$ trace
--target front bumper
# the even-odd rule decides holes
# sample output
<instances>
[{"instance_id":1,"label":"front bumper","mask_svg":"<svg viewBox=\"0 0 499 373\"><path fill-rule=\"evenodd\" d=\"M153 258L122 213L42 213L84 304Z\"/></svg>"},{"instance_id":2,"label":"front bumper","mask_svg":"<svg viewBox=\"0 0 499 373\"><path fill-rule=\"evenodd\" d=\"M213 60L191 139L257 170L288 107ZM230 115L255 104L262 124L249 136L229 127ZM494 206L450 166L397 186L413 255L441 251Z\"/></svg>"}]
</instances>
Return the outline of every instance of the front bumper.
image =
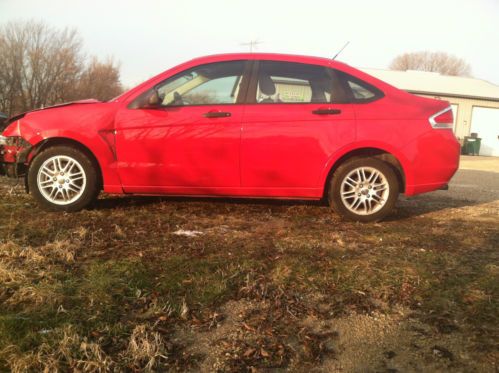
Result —
<instances>
[{"instance_id":1,"label":"front bumper","mask_svg":"<svg viewBox=\"0 0 499 373\"><path fill-rule=\"evenodd\" d=\"M0 175L5 176L16 178L20 177L25 175L27 158L32 146L22 147L14 145L10 145L0 144Z\"/></svg>"},{"instance_id":2,"label":"front bumper","mask_svg":"<svg viewBox=\"0 0 499 373\"><path fill-rule=\"evenodd\" d=\"M13 178L17 178L23 176L24 174L24 167L18 164L0 163L0 176L5 176Z\"/></svg>"}]
</instances>

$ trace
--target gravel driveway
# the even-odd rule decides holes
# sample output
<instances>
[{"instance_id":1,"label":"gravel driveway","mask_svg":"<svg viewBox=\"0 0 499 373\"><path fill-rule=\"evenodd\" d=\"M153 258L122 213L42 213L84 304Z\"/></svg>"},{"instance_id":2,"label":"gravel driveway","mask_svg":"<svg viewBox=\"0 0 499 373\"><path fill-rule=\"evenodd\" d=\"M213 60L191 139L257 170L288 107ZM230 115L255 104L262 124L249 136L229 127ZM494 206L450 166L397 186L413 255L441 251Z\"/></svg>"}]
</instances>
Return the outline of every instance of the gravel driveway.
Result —
<instances>
[{"instance_id":1,"label":"gravel driveway","mask_svg":"<svg viewBox=\"0 0 499 373\"><path fill-rule=\"evenodd\" d=\"M461 159L460 168L449 184L449 190L436 192L452 198L461 199L477 202L490 202L499 199L499 157L493 157L463 156Z\"/></svg>"}]
</instances>

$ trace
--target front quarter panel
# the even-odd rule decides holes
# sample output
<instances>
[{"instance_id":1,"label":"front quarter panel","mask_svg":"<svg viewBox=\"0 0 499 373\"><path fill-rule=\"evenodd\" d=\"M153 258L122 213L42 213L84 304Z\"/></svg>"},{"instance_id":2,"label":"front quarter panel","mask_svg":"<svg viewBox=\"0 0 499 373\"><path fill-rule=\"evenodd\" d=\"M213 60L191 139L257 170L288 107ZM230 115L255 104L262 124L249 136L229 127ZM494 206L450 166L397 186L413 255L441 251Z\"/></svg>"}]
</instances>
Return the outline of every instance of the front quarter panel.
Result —
<instances>
[{"instance_id":1,"label":"front quarter panel","mask_svg":"<svg viewBox=\"0 0 499 373\"><path fill-rule=\"evenodd\" d=\"M100 134L107 131L114 131L114 118L118 103L99 103L97 104L88 104L74 105L32 112L8 127L3 136L21 136L33 146L31 157L49 140L57 139L61 140L65 139L75 141L86 147L95 157L101 169L105 192L121 193L121 184L116 169L116 160L112 149Z\"/></svg>"}]
</instances>

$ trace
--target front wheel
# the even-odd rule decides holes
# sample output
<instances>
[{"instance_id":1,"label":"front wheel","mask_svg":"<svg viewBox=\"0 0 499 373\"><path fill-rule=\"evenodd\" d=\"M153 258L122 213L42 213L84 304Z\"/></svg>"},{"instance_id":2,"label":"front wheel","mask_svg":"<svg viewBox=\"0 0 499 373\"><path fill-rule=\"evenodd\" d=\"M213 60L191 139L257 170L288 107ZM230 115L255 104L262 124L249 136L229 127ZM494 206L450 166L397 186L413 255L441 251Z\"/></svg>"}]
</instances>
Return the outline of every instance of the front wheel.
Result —
<instances>
[{"instance_id":1,"label":"front wheel","mask_svg":"<svg viewBox=\"0 0 499 373\"><path fill-rule=\"evenodd\" d=\"M35 199L42 208L51 211L64 211L71 212L80 210L86 207L94 201L100 191L97 176L96 168L87 155L80 151L72 147L66 146L54 146L43 151L35 157L29 168L28 175L28 185Z\"/></svg>"},{"instance_id":2,"label":"front wheel","mask_svg":"<svg viewBox=\"0 0 499 373\"><path fill-rule=\"evenodd\" d=\"M376 158L358 158L347 161L338 168L333 175L329 189L329 201L332 208L343 217L349 220L368 222L379 221L388 215L394 207L399 193L399 186L397 177L394 171L390 165Z\"/></svg>"}]
</instances>

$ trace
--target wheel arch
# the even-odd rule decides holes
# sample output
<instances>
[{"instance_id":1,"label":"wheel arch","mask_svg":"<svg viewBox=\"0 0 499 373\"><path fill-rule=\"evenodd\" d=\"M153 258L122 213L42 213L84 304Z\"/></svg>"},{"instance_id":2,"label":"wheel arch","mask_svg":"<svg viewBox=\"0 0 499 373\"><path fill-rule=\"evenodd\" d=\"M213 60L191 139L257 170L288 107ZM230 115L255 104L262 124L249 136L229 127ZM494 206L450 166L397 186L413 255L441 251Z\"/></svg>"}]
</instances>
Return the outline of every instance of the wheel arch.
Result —
<instances>
[{"instance_id":1,"label":"wheel arch","mask_svg":"<svg viewBox=\"0 0 499 373\"><path fill-rule=\"evenodd\" d=\"M47 149L56 146L69 146L74 148L80 151L89 157L89 158L96 169L98 177L99 187L101 190L103 187L103 174L101 166L97 158L91 150L87 146L80 142L74 139L63 137L52 137L41 141L34 146L28 157L28 162L26 170L26 174L27 174L31 165L32 161L38 154ZM29 187L27 182L27 178L25 178L25 187L27 192L29 192Z\"/></svg>"},{"instance_id":2,"label":"wheel arch","mask_svg":"<svg viewBox=\"0 0 499 373\"><path fill-rule=\"evenodd\" d=\"M323 184L323 198L327 197L330 182L333 175L340 165L353 158L367 157L380 159L389 164L395 172L399 186L399 190L401 193L405 192L405 187L407 183L407 174L400 159L391 152L379 147L370 146L352 149L337 157L331 162Z\"/></svg>"}]
</instances>

